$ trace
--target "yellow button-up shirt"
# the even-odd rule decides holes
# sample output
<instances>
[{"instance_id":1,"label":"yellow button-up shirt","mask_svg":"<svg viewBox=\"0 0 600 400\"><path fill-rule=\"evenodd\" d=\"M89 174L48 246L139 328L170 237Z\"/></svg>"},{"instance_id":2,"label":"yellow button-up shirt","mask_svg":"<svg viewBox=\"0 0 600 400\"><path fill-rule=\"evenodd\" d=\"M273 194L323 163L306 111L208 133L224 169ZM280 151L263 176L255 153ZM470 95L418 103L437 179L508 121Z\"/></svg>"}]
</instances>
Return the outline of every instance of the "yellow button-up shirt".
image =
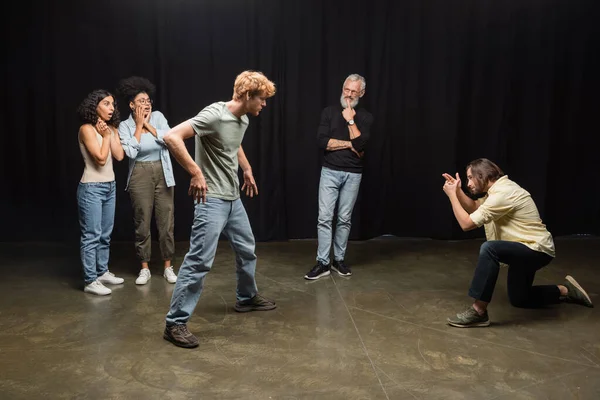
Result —
<instances>
[{"instance_id":1,"label":"yellow button-up shirt","mask_svg":"<svg viewBox=\"0 0 600 400\"><path fill-rule=\"evenodd\" d=\"M552 236L543 224L536 206L530 194L506 176L502 176L490 187L485 197L479 200L479 208L469 216L478 227L485 226L486 240L499 240L519 242L527 246L533 250L545 253L553 257L555 256L555 249Z\"/></svg>"}]
</instances>

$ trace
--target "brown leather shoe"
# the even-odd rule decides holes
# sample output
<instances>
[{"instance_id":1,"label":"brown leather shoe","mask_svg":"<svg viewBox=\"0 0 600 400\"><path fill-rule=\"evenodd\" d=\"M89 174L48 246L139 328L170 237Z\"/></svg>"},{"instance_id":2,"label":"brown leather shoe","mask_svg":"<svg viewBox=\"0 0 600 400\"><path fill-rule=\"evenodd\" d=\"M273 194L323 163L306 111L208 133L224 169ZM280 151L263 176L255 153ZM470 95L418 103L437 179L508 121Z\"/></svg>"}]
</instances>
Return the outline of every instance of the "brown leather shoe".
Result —
<instances>
[{"instance_id":1,"label":"brown leather shoe","mask_svg":"<svg viewBox=\"0 0 600 400\"><path fill-rule=\"evenodd\" d=\"M188 330L187 325L183 324L178 324L170 326L166 326L163 337L164 339L169 341L179 347L188 348L194 348L199 346L199 342L197 338Z\"/></svg>"},{"instance_id":2,"label":"brown leather shoe","mask_svg":"<svg viewBox=\"0 0 600 400\"><path fill-rule=\"evenodd\" d=\"M258 294L251 299L243 302L236 302L234 307L235 311L239 312L260 311L266 311L275 309L277 307L274 301L269 300Z\"/></svg>"}]
</instances>

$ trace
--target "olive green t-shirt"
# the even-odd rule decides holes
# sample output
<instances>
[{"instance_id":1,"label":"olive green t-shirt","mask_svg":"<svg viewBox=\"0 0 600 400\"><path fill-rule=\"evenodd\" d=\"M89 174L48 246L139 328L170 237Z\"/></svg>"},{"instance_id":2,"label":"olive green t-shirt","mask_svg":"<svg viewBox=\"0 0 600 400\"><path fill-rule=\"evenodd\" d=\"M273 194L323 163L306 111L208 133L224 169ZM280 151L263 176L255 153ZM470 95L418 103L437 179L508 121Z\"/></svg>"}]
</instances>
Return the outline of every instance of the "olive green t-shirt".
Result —
<instances>
[{"instance_id":1,"label":"olive green t-shirt","mask_svg":"<svg viewBox=\"0 0 600 400\"><path fill-rule=\"evenodd\" d=\"M196 134L195 141L196 146L195 155L195 161L201 169L205 178L208 189L207 196L227 200L235 200L240 197L238 171L238 151L249 123L248 117L244 114L240 119L232 114L227 107L225 102L216 102L204 108L197 116L193 117L189 121Z\"/></svg>"}]
</instances>

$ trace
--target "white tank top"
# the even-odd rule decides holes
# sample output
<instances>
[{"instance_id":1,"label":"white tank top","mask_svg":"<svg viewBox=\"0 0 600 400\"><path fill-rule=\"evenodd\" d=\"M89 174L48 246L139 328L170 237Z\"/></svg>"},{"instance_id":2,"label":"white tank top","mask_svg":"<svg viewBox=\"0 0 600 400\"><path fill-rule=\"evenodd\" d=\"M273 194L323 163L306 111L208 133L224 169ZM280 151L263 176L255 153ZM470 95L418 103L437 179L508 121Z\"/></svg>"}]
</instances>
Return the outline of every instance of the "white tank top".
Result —
<instances>
[{"instance_id":1,"label":"white tank top","mask_svg":"<svg viewBox=\"0 0 600 400\"><path fill-rule=\"evenodd\" d=\"M107 161L104 166L100 166L94 162L94 160L87 150L80 137L79 138L79 147L85 163L82 177L80 181L81 183L102 182L111 182L115 180L115 175L114 175L111 151L109 145ZM94 128L99 145L102 146L103 138ZM114 131L111 127L111 140L115 140L114 135Z\"/></svg>"}]
</instances>

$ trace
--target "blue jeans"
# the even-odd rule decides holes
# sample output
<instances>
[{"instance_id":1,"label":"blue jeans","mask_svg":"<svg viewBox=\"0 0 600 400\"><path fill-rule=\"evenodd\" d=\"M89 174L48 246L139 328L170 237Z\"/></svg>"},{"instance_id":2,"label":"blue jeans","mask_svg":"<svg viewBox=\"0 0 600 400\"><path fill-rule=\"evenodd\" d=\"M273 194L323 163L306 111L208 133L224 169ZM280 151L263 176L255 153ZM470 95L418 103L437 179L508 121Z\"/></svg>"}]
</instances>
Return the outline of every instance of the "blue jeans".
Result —
<instances>
[{"instance_id":1,"label":"blue jeans","mask_svg":"<svg viewBox=\"0 0 600 400\"><path fill-rule=\"evenodd\" d=\"M545 253L532 250L522 243L509 241L495 240L485 242L481 247L478 262L468 295L475 299L487 302L491 301L500 268L500 263L504 263L509 265L507 280L508 297L511 304L516 307L535 308L557 303L560 299L560 291L556 285L546 285L532 286L537 271L550 263L553 258Z\"/></svg>"},{"instance_id":2,"label":"blue jeans","mask_svg":"<svg viewBox=\"0 0 600 400\"><path fill-rule=\"evenodd\" d=\"M196 203L190 242L190 248L181 265L171 301L170 309L166 317L167 326L178 324L186 324L194 310L201 295L206 274L210 271L214 260L221 232L228 240L236 255L237 290L236 295L238 301L244 301L253 298L258 292L255 280L256 257L255 252L255 239L246 212L240 199L229 201L208 197L205 203Z\"/></svg>"},{"instance_id":3,"label":"blue jeans","mask_svg":"<svg viewBox=\"0 0 600 400\"><path fill-rule=\"evenodd\" d=\"M94 281L108 270L110 239L114 224L116 197L116 186L114 181L108 182L79 183L77 191L77 198L79 214L79 221L81 230L80 255L83 267L84 279L86 285Z\"/></svg>"},{"instance_id":4,"label":"blue jeans","mask_svg":"<svg viewBox=\"0 0 600 400\"><path fill-rule=\"evenodd\" d=\"M332 220L337 202L337 221L333 243L334 249L334 260L339 261L344 260L349 235L351 227L351 218L353 209L358 195L362 174L338 171L323 167L321 173L319 188L319 207L318 224L317 228L318 232L318 240L317 261L327 266L330 261L330 252L332 241Z\"/></svg>"}]
</instances>

